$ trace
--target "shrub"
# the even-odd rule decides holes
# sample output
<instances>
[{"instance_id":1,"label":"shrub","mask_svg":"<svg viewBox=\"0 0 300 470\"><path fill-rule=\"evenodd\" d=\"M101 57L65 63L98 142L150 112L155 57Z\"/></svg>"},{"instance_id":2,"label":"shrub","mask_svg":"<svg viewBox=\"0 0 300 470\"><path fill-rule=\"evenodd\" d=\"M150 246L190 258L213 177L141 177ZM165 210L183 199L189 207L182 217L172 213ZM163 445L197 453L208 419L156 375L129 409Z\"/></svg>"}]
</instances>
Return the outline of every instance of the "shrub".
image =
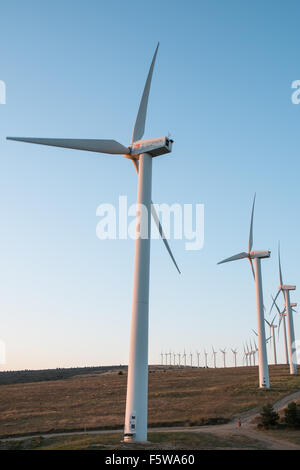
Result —
<instances>
[{"instance_id":1,"label":"shrub","mask_svg":"<svg viewBox=\"0 0 300 470\"><path fill-rule=\"evenodd\" d=\"M299 428L300 426L300 406L295 403L296 402L291 402L284 411L284 416L285 414L284 420L287 426L294 428Z\"/></svg>"},{"instance_id":2,"label":"shrub","mask_svg":"<svg viewBox=\"0 0 300 470\"><path fill-rule=\"evenodd\" d=\"M278 424L279 416L277 412L273 408L272 404L266 404L262 409L260 416L258 427L262 427L266 429L276 426Z\"/></svg>"}]
</instances>

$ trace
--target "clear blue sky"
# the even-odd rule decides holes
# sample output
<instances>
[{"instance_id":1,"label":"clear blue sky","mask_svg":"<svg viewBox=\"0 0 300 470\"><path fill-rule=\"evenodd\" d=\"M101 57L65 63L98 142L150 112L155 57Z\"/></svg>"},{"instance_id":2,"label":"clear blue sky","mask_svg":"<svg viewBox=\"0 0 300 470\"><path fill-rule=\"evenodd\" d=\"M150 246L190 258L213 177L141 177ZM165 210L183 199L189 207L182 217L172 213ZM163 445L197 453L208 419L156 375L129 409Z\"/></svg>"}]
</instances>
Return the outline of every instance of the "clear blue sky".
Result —
<instances>
[{"instance_id":1,"label":"clear blue sky","mask_svg":"<svg viewBox=\"0 0 300 470\"><path fill-rule=\"evenodd\" d=\"M269 308L271 294L277 291L277 242L281 239L284 280L300 286L299 261L299 149L300 107L291 103L291 82L300 78L299 43L299 22L300 6L298 1L250 0L125 1L81 0L12 0L1 6L0 54L0 78L7 84L7 105L0 105L0 178L1 204L0 336L7 344L7 363L2 369L39 368L128 363L134 245L133 240L101 241L96 237L96 209L101 202L117 203L119 195L128 195L130 204L135 202L137 180L132 164L124 158L36 146L5 141L6 135L48 137L114 138L125 144L129 143L143 86L157 41L161 43L153 78L145 138L170 134L175 140L172 155L155 159L153 169L153 202L205 203L205 243L202 251L184 251L184 242L171 240L171 245L183 274L178 276L160 240L153 242L151 256L150 330L150 363L158 363L162 349L178 352L207 348L241 347L256 326L255 290L248 263L244 261L218 266L217 261L247 248L251 206L254 191L257 197L254 231L254 249L271 249L272 258L263 262L265 305ZM300 338L300 319L295 315L296 336Z\"/></svg>"}]
</instances>

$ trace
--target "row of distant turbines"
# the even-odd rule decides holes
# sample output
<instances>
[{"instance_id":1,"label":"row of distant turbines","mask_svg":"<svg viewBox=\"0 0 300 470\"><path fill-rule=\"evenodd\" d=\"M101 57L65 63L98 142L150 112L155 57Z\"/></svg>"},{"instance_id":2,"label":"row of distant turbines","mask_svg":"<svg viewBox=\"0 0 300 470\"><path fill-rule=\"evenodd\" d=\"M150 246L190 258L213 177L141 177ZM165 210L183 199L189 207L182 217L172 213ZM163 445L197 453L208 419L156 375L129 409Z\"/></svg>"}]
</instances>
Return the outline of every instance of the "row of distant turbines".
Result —
<instances>
[{"instance_id":1,"label":"row of distant turbines","mask_svg":"<svg viewBox=\"0 0 300 470\"><path fill-rule=\"evenodd\" d=\"M201 361L201 357L202 353L197 350L195 354L191 352L188 355L184 349L184 353L177 353L169 351L170 352L161 353L161 365L171 366L190 367L202 367L209 368L209 356L212 360L213 366L215 369L217 366L217 350L216 352L212 346L212 352L211 356L205 349L203 355L204 357L204 362ZM226 353L227 353L226 349L219 349L223 356L223 364L226 368ZM234 361L236 367L237 365L237 360L236 358L238 353L236 348L231 350L234 356ZM192 360L195 356L195 362Z\"/></svg>"}]
</instances>

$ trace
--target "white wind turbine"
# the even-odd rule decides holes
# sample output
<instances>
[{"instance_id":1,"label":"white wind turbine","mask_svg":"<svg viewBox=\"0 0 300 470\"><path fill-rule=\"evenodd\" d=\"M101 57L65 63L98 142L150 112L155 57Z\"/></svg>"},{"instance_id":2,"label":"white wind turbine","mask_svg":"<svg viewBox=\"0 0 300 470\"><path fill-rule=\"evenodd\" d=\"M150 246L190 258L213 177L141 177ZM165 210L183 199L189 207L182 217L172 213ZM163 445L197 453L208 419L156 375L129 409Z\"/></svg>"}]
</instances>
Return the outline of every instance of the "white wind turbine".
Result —
<instances>
[{"instance_id":1,"label":"white wind turbine","mask_svg":"<svg viewBox=\"0 0 300 470\"><path fill-rule=\"evenodd\" d=\"M173 364L175 367L176 363L176 355L177 354L173 353Z\"/></svg>"},{"instance_id":2,"label":"white wind turbine","mask_svg":"<svg viewBox=\"0 0 300 470\"><path fill-rule=\"evenodd\" d=\"M253 365L255 365L255 360L254 356L255 352L252 345L251 339L249 340L250 346L250 355L253 360Z\"/></svg>"},{"instance_id":3,"label":"white wind turbine","mask_svg":"<svg viewBox=\"0 0 300 470\"><path fill-rule=\"evenodd\" d=\"M273 301L270 311L271 312L277 298L281 291L283 293L285 301L285 310L287 314L288 346L290 373L294 375L297 374L297 362L296 349L294 328L293 317L293 313L291 305L290 296L290 291L294 291L297 287L293 285L287 285L283 284L282 272L281 268L280 249L280 243L278 249L279 271L279 276L280 284L278 288L278 291Z\"/></svg>"},{"instance_id":4,"label":"white wind turbine","mask_svg":"<svg viewBox=\"0 0 300 470\"><path fill-rule=\"evenodd\" d=\"M214 368L216 368L216 359L217 351L214 350L213 345L212 348L213 353L212 353L214 360Z\"/></svg>"},{"instance_id":5,"label":"white wind turbine","mask_svg":"<svg viewBox=\"0 0 300 470\"><path fill-rule=\"evenodd\" d=\"M208 359L207 361L208 354L204 348L205 362L205 367L208 368Z\"/></svg>"},{"instance_id":6,"label":"white wind turbine","mask_svg":"<svg viewBox=\"0 0 300 470\"><path fill-rule=\"evenodd\" d=\"M163 354L165 355L165 364L167 367L168 363L167 361L168 353Z\"/></svg>"},{"instance_id":7,"label":"white wind turbine","mask_svg":"<svg viewBox=\"0 0 300 470\"><path fill-rule=\"evenodd\" d=\"M186 353L185 349L183 355L184 361L184 365L186 368Z\"/></svg>"},{"instance_id":8,"label":"white wind turbine","mask_svg":"<svg viewBox=\"0 0 300 470\"><path fill-rule=\"evenodd\" d=\"M259 360L259 388L270 388L268 365L265 338L264 308L263 299L262 279L261 270L261 259L268 258L270 257L270 251L252 251L253 241L253 221L255 202L256 195L254 197L251 218L248 248L248 252L243 252L217 263L220 264L245 258L249 260L256 285L257 312L258 334ZM255 271L253 268L253 259L254 263Z\"/></svg>"},{"instance_id":9,"label":"white wind turbine","mask_svg":"<svg viewBox=\"0 0 300 470\"><path fill-rule=\"evenodd\" d=\"M220 353L221 351L223 355L223 359L224 369L226 366L226 348L223 349L225 350L220 349Z\"/></svg>"},{"instance_id":10,"label":"white wind turbine","mask_svg":"<svg viewBox=\"0 0 300 470\"><path fill-rule=\"evenodd\" d=\"M194 354L190 353L190 358L191 368L193 365L193 355Z\"/></svg>"},{"instance_id":11,"label":"white wind turbine","mask_svg":"<svg viewBox=\"0 0 300 470\"><path fill-rule=\"evenodd\" d=\"M279 315L278 334L278 339L279 341L280 328L281 322L283 325L283 334L284 344L285 362L287 366L289 364L288 353L287 337L286 326L286 316L287 316L285 307L281 312L273 296L272 299L277 310ZM297 306L297 303L291 303L292 311L295 312L297 311L293 308Z\"/></svg>"},{"instance_id":12,"label":"white wind turbine","mask_svg":"<svg viewBox=\"0 0 300 470\"><path fill-rule=\"evenodd\" d=\"M197 356L197 363L199 369L200 366L200 352L198 351L196 352Z\"/></svg>"},{"instance_id":13,"label":"white wind turbine","mask_svg":"<svg viewBox=\"0 0 300 470\"><path fill-rule=\"evenodd\" d=\"M271 323L267 320L265 318L266 323L269 325L270 329L270 333L272 337L273 343L273 348L274 364L277 365L277 360L276 347L275 330L277 327L278 326L274 324L274 321L276 317L276 315L275 315Z\"/></svg>"},{"instance_id":14,"label":"white wind turbine","mask_svg":"<svg viewBox=\"0 0 300 470\"><path fill-rule=\"evenodd\" d=\"M252 366L252 356L251 351L249 347L247 342L246 341L246 346L249 359L249 365Z\"/></svg>"},{"instance_id":15,"label":"white wind turbine","mask_svg":"<svg viewBox=\"0 0 300 470\"><path fill-rule=\"evenodd\" d=\"M163 365L163 352L161 352L161 365Z\"/></svg>"},{"instance_id":16,"label":"white wind turbine","mask_svg":"<svg viewBox=\"0 0 300 470\"><path fill-rule=\"evenodd\" d=\"M231 349L232 352L234 356L234 359L235 367L237 367L237 349Z\"/></svg>"},{"instance_id":17,"label":"white wind turbine","mask_svg":"<svg viewBox=\"0 0 300 470\"><path fill-rule=\"evenodd\" d=\"M152 158L161 155L171 153L173 141L167 137L161 137L152 139L142 140L144 134L151 81L159 44L158 43L149 71L139 108L132 136L131 144L127 147L114 140L28 138L10 137L6 139L30 143L116 155L122 155L132 161L138 174L137 221L135 248L133 299L132 306L131 333L128 371L124 441L147 441L148 376L148 336L149 292L150 248L151 220L151 212L166 247L179 273L180 272L166 240L160 223L151 200L152 180Z\"/></svg>"},{"instance_id":18,"label":"white wind turbine","mask_svg":"<svg viewBox=\"0 0 300 470\"><path fill-rule=\"evenodd\" d=\"M178 365L181 366L181 353L177 353L178 359Z\"/></svg>"},{"instance_id":19,"label":"white wind turbine","mask_svg":"<svg viewBox=\"0 0 300 470\"><path fill-rule=\"evenodd\" d=\"M246 363L247 368L248 366L248 351L247 353L245 345L243 345L244 351L244 356L243 358Z\"/></svg>"}]
</instances>

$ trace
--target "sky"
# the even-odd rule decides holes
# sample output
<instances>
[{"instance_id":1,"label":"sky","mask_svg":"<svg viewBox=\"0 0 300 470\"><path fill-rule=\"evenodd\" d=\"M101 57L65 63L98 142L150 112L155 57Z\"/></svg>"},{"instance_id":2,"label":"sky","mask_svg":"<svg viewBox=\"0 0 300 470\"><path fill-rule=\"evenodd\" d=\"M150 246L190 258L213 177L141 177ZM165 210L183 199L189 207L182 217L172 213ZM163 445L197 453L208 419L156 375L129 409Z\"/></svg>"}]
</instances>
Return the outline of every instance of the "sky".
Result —
<instances>
[{"instance_id":1,"label":"sky","mask_svg":"<svg viewBox=\"0 0 300 470\"><path fill-rule=\"evenodd\" d=\"M210 352L209 361L212 365L211 348L228 348L227 365L234 363L230 348L238 348L241 365L243 342L253 339L252 329L257 328L255 287L247 260L217 266L218 261L247 249L252 200L257 193L254 226L254 249L271 251L271 258L262 262L264 297L268 320L272 297L278 289L277 245L280 239L284 282L300 285L299 260L299 150L300 106L292 103L292 81L300 79L300 64L298 58L300 5L298 1L264 0L189 0L185 1L103 0L12 0L1 5L0 51L0 79L6 83L6 105L0 105L0 209L1 213L0 338L6 344L6 363L0 366L2 370L128 364L133 274L134 240L99 240L96 235L97 207L102 203L118 204L119 195L127 195L129 204L136 202L137 178L132 163L124 158L6 141L6 136L59 137L116 139L125 145L129 144L143 88L156 45L160 43L150 94L145 139L170 134L174 141L172 154L153 159L153 198L155 203L204 204L204 247L198 251L186 251L184 240L169 240L182 274L176 272L161 240L153 240L151 248L149 363L160 363L160 352L193 353L199 352L204 365L204 348ZM300 314L294 314L296 338L300 338ZM279 359L284 360L281 335ZM297 291L291 295L294 302L298 300ZM221 367L221 352L216 359ZM273 354L268 346L270 363Z\"/></svg>"}]
</instances>

